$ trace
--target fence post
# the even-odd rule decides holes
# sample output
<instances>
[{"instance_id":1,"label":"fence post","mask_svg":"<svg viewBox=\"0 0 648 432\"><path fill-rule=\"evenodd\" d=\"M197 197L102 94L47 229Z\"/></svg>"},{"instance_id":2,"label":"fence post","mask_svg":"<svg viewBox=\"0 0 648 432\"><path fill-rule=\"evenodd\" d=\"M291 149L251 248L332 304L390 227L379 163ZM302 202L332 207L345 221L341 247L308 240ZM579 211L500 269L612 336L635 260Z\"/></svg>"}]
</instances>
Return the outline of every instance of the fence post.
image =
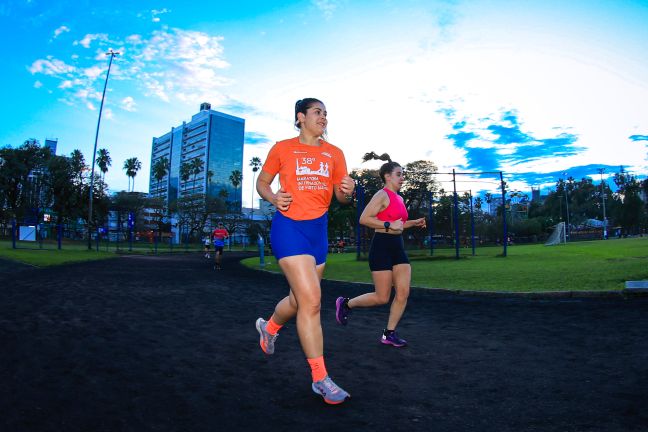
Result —
<instances>
[{"instance_id":1,"label":"fence post","mask_svg":"<svg viewBox=\"0 0 648 432\"><path fill-rule=\"evenodd\" d=\"M455 251L456 259L460 259L460 244L459 217L458 200L456 184L455 169L453 167L453 184L454 192L453 197L454 210L453 214L455 231Z\"/></svg>"},{"instance_id":2,"label":"fence post","mask_svg":"<svg viewBox=\"0 0 648 432\"><path fill-rule=\"evenodd\" d=\"M58 250L61 250L62 248L62 226L63 225L59 224L57 226L57 244Z\"/></svg>"},{"instance_id":3,"label":"fence post","mask_svg":"<svg viewBox=\"0 0 648 432\"><path fill-rule=\"evenodd\" d=\"M356 260L359 261L361 256L362 242L362 227L360 223L360 217L364 209L365 199L363 186L359 184L356 189L357 216L356 221Z\"/></svg>"},{"instance_id":4,"label":"fence post","mask_svg":"<svg viewBox=\"0 0 648 432\"><path fill-rule=\"evenodd\" d=\"M12 219L12 248L15 249L16 249L16 223L15 219Z\"/></svg>"},{"instance_id":5,"label":"fence post","mask_svg":"<svg viewBox=\"0 0 648 432\"><path fill-rule=\"evenodd\" d=\"M502 197L502 208L503 230L503 256L505 257L507 256L508 234L507 220L506 209L506 194L502 171L500 171L500 178Z\"/></svg>"},{"instance_id":6,"label":"fence post","mask_svg":"<svg viewBox=\"0 0 648 432\"><path fill-rule=\"evenodd\" d=\"M260 267L264 267L265 266L264 253L264 242L263 238L259 233L258 235L258 244L260 259Z\"/></svg>"},{"instance_id":7,"label":"fence post","mask_svg":"<svg viewBox=\"0 0 648 432\"><path fill-rule=\"evenodd\" d=\"M429 223L430 249L430 256L434 256L434 224L433 201L433 194L430 190L428 193L429 203Z\"/></svg>"},{"instance_id":8,"label":"fence post","mask_svg":"<svg viewBox=\"0 0 648 432\"><path fill-rule=\"evenodd\" d=\"M470 191L470 218L471 226L472 252L472 256L475 256L475 228L474 217L473 200L472 191Z\"/></svg>"}]
</instances>

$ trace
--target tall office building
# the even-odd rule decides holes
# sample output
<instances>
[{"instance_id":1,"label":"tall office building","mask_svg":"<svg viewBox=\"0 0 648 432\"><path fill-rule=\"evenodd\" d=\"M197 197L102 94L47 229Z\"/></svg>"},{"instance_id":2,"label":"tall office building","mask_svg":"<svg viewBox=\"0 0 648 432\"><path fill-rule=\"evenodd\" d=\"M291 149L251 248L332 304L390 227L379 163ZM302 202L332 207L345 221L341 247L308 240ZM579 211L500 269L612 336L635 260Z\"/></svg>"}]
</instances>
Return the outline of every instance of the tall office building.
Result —
<instances>
[{"instance_id":1,"label":"tall office building","mask_svg":"<svg viewBox=\"0 0 648 432\"><path fill-rule=\"evenodd\" d=\"M44 147L45 147L49 148L52 155L56 154L58 139L56 138L46 138L45 141Z\"/></svg>"},{"instance_id":2,"label":"tall office building","mask_svg":"<svg viewBox=\"0 0 648 432\"><path fill-rule=\"evenodd\" d=\"M181 197L198 193L211 197L218 198L223 191L227 192L227 202L241 204L241 184L235 189L230 180L231 173L235 170L242 171L245 120L240 118L213 110L208 102L200 105L200 112L192 116L191 122L186 122L163 135L153 139L152 146L150 184L149 182L149 195L155 197L163 197L167 204L172 204ZM194 177L193 173L184 181L181 175L181 166L186 163L191 163L195 158L203 161L202 171ZM163 157L167 158L170 167L166 176L158 181L153 168L156 162Z\"/></svg>"}]
</instances>

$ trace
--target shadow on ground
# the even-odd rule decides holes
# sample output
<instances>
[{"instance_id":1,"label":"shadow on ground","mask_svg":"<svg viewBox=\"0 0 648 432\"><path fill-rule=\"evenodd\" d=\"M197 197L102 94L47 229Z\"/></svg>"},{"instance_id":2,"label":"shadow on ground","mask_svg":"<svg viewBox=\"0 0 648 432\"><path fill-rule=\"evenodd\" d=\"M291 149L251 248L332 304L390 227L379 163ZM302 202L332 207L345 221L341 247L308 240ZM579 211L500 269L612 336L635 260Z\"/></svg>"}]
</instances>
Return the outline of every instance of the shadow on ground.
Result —
<instances>
[{"instance_id":1,"label":"shadow on ground","mask_svg":"<svg viewBox=\"0 0 648 432\"><path fill-rule=\"evenodd\" d=\"M199 253L177 257L126 257L39 270L0 273L0 429L4 431L218 431L286 430L453 431L648 431L648 299L598 298L581 299L466 296L414 289L399 332L411 343L404 349L383 346L377 341L388 314L387 307L355 311L347 327L339 327L334 320L334 299L340 295L354 296L368 290L364 285L324 282L322 313L327 364L331 377L353 395L351 400L341 406L327 406L310 389L310 373L299 346L294 322L282 329L275 355L266 358L259 349L254 322L259 315L268 318L276 301L288 292L282 276L247 270L238 264L239 255L226 254L225 268L217 272Z\"/></svg>"}]
</instances>

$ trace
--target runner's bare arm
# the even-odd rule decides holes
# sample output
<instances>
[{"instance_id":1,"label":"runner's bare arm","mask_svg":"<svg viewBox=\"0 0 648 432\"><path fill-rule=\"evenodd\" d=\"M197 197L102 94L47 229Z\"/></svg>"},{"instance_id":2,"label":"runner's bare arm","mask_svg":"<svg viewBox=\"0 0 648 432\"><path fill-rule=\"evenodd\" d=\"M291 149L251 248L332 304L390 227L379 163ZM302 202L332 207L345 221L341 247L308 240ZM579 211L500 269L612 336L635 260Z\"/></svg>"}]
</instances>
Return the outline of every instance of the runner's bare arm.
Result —
<instances>
[{"instance_id":1,"label":"runner's bare arm","mask_svg":"<svg viewBox=\"0 0 648 432\"><path fill-rule=\"evenodd\" d=\"M276 176L261 170L261 171L257 179L256 185L257 191L263 199L270 202L278 209L285 212L289 207L292 200L292 195L281 188L276 194L272 191L271 184Z\"/></svg>"}]
</instances>

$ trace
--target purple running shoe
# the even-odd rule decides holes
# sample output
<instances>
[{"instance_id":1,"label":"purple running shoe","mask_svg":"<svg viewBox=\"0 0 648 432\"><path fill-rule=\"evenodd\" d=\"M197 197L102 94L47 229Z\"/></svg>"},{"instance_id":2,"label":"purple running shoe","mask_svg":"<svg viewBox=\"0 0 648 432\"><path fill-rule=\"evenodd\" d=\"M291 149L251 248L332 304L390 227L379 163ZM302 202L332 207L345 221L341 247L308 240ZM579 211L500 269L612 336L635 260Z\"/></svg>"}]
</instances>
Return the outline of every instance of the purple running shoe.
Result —
<instances>
[{"instance_id":1,"label":"purple running shoe","mask_svg":"<svg viewBox=\"0 0 648 432\"><path fill-rule=\"evenodd\" d=\"M381 340L381 343L387 345L391 345L395 347L402 347L407 345L407 341L399 337L395 331L388 331L384 330Z\"/></svg>"},{"instance_id":2,"label":"purple running shoe","mask_svg":"<svg viewBox=\"0 0 648 432\"><path fill-rule=\"evenodd\" d=\"M347 304L349 298L341 297L336 298L336 320L339 324L343 325L347 325L349 315L351 311Z\"/></svg>"}]
</instances>

